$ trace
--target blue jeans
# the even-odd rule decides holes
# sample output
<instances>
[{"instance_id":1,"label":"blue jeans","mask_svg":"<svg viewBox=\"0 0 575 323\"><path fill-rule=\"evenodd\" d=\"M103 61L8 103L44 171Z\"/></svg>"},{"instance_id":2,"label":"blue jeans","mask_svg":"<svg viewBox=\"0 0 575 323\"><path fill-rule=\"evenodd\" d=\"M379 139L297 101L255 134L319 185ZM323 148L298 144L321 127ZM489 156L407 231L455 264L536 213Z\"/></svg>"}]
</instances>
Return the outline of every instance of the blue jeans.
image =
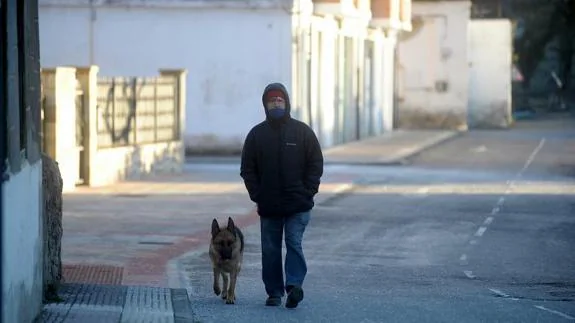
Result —
<instances>
[{"instance_id":1,"label":"blue jeans","mask_svg":"<svg viewBox=\"0 0 575 323\"><path fill-rule=\"evenodd\" d=\"M310 220L310 211L308 211L285 217L270 218L264 217L260 217L261 233L262 255L262 279L264 283L267 294L271 297L283 297L286 286L296 286L301 287L307 273L307 267L302 248L302 240L305 229ZM283 280L282 257L282 235L285 230L286 257L285 262L285 285Z\"/></svg>"}]
</instances>

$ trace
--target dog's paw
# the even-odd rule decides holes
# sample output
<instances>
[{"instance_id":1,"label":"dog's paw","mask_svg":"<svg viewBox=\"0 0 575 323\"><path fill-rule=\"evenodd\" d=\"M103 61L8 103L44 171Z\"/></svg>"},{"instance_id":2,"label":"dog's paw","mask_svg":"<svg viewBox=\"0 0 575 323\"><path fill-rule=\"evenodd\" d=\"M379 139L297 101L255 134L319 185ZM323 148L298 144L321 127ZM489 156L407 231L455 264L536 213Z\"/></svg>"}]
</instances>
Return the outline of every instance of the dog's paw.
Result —
<instances>
[{"instance_id":1,"label":"dog's paw","mask_svg":"<svg viewBox=\"0 0 575 323\"><path fill-rule=\"evenodd\" d=\"M213 290L215 294L216 295L220 295L221 291L220 287L216 285L213 286Z\"/></svg>"},{"instance_id":2,"label":"dog's paw","mask_svg":"<svg viewBox=\"0 0 575 323\"><path fill-rule=\"evenodd\" d=\"M231 294L225 299L226 303L227 304L235 304L235 295Z\"/></svg>"},{"instance_id":3,"label":"dog's paw","mask_svg":"<svg viewBox=\"0 0 575 323\"><path fill-rule=\"evenodd\" d=\"M221 295L221 296L223 300L227 300L227 292L224 290Z\"/></svg>"}]
</instances>

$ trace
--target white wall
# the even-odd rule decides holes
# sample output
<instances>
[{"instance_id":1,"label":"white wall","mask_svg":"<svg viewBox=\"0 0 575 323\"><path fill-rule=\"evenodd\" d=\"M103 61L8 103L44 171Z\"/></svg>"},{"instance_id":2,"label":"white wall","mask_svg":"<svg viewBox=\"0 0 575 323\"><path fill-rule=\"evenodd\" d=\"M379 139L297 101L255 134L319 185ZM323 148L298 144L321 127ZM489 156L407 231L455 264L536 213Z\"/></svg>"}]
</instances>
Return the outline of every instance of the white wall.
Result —
<instances>
[{"instance_id":1,"label":"white wall","mask_svg":"<svg viewBox=\"0 0 575 323\"><path fill-rule=\"evenodd\" d=\"M40 312L42 305L42 286L43 252L41 206L41 179L42 173L41 160L33 165L24 164L21 171L15 175L11 175L9 180L3 183L2 198L3 229L2 233L3 255L2 263L3 269L3 301L2 308L3 322L32 322L36 314Z\"/></svg>"},{"instance_id":2,"label":"white wall","mask_svg":"<svg viewBox=\"0 0 575 323\"><path fill-rule=\"evenodd\" d=\"M99 65L101 76L158 75L158 68L184 68L188 70L187 85L186 145L199 146L239 147L250 128L265 117L260 96L266 84L277 81L282 82L291 90L291 17L287 11L280 9L270 9L186 8L96 8L93 23L93 43L90 47L90 8L40 6L41 65L45 67L72 65L85 66L92 64Z\"/></svg>"},{"instance_id":3,"label":"white wall","mask_svg":"<svg viewBox=\"0 0 575 323\"><path fill-rule=\"evenodd\" d=\"M433 2L414 2L412 8L414 17L422 17L424 24L420 29L414 22L414 32L407 39L399 42L399 55L398 59L401 66L401 100L399 114L399 125L406 128L453 128L462 130L466 129L469 74L468 69L467 28L471 1L435 1ZM447 86L446 92L438 89L439 82L446 82Z\"/></svg>"},{"instance_id":4,"label":"white wall","mask_svg":"<svg viewBox=\"0 0 575 323\"><path fill-rule=\"evenodd\" d=\"M493 19L485 20L471 20L469 26L470 81L469 88L469 126L476 128L494 128L508 127L512 120L511 103L512 40L512 32L510 20L504 19Z\"/></svg>"}]
</instances>

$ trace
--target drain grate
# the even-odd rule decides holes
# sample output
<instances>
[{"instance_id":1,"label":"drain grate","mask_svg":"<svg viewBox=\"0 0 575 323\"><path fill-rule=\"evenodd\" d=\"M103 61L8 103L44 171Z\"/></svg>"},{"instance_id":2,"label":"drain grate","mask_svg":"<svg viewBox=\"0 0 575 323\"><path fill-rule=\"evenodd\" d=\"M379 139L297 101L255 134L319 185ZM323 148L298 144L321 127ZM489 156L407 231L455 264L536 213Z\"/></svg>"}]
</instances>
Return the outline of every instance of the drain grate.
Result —
<instances>
[{"instance_id":1,"label":"drain grate","mask_svg":"<svg viewBox=\"0 0 575 323\"><path fill-rule=\"evenodd\" d=\"M64 281L67 283L100 284L115 285L120 285L123 277L123 267L104 265L87 265L74 264L70 265L63 265L63 271Z\"/></svg>"},{"instance_id":2,"label":"drain grate","mask_svg":"<svg viewBox=\"0 0 575 323\"><path fill-rule=\"evenodd\" d=\"M137 243L143 245L171 245L175 244L173 242L155 241L141 241Z\"/></svg>"},{"instance_id":3,"label":"drain grate","mask_svg":"<svg viewBox=\"0 0 575 323\"><path fill-rule=\"evenodd\" d=\"M121 193L119 194L115 194L114 197L121 198L145 198L149 196L149 194L129 194Z\"/></svg>"}]
</instances>

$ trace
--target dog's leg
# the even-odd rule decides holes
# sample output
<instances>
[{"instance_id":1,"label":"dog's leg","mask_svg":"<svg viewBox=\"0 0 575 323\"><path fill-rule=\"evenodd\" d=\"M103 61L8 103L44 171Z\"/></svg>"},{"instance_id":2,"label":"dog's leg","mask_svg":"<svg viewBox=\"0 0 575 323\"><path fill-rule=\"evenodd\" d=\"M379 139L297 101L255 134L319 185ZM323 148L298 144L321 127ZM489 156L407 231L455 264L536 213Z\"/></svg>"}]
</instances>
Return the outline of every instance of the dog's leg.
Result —
<instances>
[{"instance_id":1,"label":"dog's leg","mask_svg":"<svg viewBox=\"0 0 575 323\"><path fill-rule=\"evenodd\" d=\"M221 291L219 284L220 272L221 272L219 268L213 267L213 290L216 295L220 295Z\"/></svg>"},{"instance_id":2,"label":"dog's leg","mask_svg":"<svg viewBox=\"0 0 575 323\"><path fill-rule=\"evenodd\" d=\"M228 274L222 271L221 274L223 282L222 291L222 299L227 300L228 293L228 289L229 283Z\"/></svg>"},{"instance_id":3,"label":"dog's leg","mask_svg":"<svg viewBox=\"0 0 575 323\"><path fill-rule=\"evenodd\" d=\"M230 274L230 283L229 288L227 294L228 296L226 300L226 304L234 304L235 302L235 290L237 279L239 272L239 268L235 268Z\"/></svg>"}]
</instances>

